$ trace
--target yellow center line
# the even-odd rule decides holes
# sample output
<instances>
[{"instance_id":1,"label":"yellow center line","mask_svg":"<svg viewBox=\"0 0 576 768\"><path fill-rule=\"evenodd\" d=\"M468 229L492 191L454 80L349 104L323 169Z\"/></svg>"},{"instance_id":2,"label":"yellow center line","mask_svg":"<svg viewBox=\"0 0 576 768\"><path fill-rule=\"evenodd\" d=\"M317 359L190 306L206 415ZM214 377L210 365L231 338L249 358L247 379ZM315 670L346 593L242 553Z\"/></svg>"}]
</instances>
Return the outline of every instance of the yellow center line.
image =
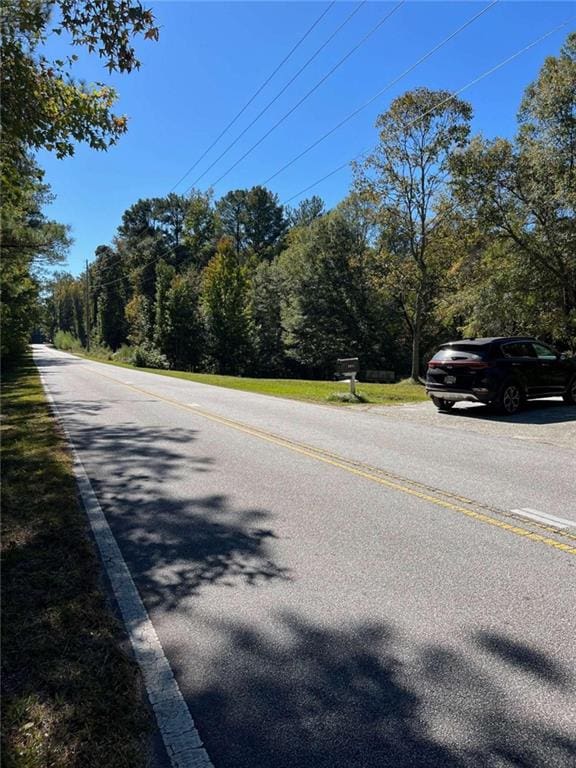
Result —
<instances>
[{"instance_id":1,"label":"yellow center line","mask_svg":"<svg viewBox=\"0 0 576 768\"><path fill-rule=\"evenodd\" d=\"M534 542L540 543L571 555L576 555L576 547L569 545L522 527L443 499L426 492L415 489L396 481L386 479L351 465L345 460L313 447L295 443L267 432L203 410L199 406L187 404L122 381L98 371L98 375L137 393L147 395L186 411L194 413L212 421L324 463L338 468L391 489L443 508L456 512L483 523L494 526ZM476 504L471 500L464 500L471 505Z\"/></svg>"}]
</instances>

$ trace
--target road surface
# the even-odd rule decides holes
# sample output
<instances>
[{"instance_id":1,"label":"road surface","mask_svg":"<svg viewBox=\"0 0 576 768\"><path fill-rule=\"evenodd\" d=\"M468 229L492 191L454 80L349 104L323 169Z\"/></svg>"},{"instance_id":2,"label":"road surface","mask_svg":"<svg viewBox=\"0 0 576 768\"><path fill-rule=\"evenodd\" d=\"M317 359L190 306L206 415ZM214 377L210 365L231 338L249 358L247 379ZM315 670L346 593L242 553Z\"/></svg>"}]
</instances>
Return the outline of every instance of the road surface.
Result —
<instances>
[{"instance_id":1,"label":"road surface","mask_svg":"<svg viewBox=\"0 0 576 768\"><path fill-rule=\"evenodd\" d=\"M508 419L480 418L478 412L437 414L431 404L358 410L302 403L224 389L79 359L44 346L34 347L35 359L127 564L210 759L216 768L441 768L565 768L576 764L576 445L572 441L575 413L558 402ZM560 518L549 524L535 512Z\"/></svg>"}]
</instances>

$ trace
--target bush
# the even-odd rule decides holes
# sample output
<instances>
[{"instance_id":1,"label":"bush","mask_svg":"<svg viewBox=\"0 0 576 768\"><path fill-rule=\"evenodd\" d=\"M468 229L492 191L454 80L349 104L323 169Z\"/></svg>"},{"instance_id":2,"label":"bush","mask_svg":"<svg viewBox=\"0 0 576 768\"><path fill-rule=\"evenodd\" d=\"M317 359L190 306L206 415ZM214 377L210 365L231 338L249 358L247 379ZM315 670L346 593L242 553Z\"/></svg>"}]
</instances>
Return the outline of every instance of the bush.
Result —
<instances>
[{"instance_id":1,"label":"bush","mask_svg":"<svg viewBox=\"0 0 576 768\"><path fill-rule=\"evenodd\" d=\"M88 351L90 356L100 358L106 360L113 360L113 355L112 350L107 345L94 342L92 342Z\"/></svg>"},{"instance_id":2,"label":"bush","mask_svg":"<svg viewBox=\"0 0 576 768\"><path fill-rule=\"evenodd\" d=\"M155 347L147 345L140 345L134 349L132 363L138 367L166 369L170 367L167 358Z\"/></svg>"},{"instance_id":3,"label":"bush","mask_svg":"<svg viewBox=\"0 0 576 768\"><path fill-rule=\"evenodd\" d=\"M135 349L128 345L124 344L113 353L112 358L115 361L126 363L133 363L134 359Z\"/></svg>"},{"instance_id":4,"label":"bush","mask_svg":"<svg viewBox=\"0 0 576 768\"><path fill-rule=\"evenodd\" d=\"M69 332L60 330L56 332L54 339L54 346L59 349L66 351L75 352L83 351L83 347L79 339Z\"/></svg>"}]
</instances>

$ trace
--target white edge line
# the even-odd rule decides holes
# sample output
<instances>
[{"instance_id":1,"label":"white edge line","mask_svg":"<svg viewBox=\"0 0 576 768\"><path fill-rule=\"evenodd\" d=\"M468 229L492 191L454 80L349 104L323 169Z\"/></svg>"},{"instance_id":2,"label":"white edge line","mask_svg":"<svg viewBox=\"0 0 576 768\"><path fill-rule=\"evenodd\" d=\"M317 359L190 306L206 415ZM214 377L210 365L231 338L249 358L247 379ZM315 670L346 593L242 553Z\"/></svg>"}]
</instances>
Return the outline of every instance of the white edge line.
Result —
<instances>
[{"instance_id":1,"label":"white edge line","mask_svg":"<svg viewBox=\"0 0 576 768\"><path fill-rule=\"evenodd\" d=\"M116 599L121 612L136 660L141 669L146 689L172 768L214 768L207 754L149 616L92 487L89 479L46 383L45 376L36 366L50 407L64 433L73 457L73 467L80 495Z\"/></svg>"},{"instance_id":2,"label":"white edge line","mask_svg":"<svg viewBox=\"0 0 576 768\"><path fill-rule=\"evenodd\" d=\"M574 521L558 517L529 508L519 508L510 510L512 513L544 523L555 526L556 528L563 529L572 527L576 527L576 521Z\"/></svg>"}]
</instances>

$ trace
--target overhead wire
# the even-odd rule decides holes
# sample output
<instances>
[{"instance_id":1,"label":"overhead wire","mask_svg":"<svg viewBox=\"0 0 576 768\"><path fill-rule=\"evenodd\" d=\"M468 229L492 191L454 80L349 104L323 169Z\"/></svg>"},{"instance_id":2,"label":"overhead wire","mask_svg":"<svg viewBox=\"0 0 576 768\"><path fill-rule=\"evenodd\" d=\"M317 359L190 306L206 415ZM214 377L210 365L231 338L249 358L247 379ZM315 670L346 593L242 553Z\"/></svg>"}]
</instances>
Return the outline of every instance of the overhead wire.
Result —
<instances>
[{"instance_id":1,"label":"overhead wire","mask_svg":"<svg viewBox=\"0 0 576 768\"><path fill-rule=\"evenodd\" d=\"M310 96L357 50L379 29L392 14L402 6L408 0L400 0L363 38L336 63L328 73L309 90L306 95L268 131L240 160L235 163L233 168L243 159ZM282 90L278 95L278 98L306 67L367 2L367 0L362 0L321 46L316 51ZM199 177L186 189L185 193L189 192L205 174L227 151L226 149L220 157L215 160L203 174ZM262 115L275 99L261 112ZM175 185L176 187L189 172ZM222 179L231 169L218 180ZM146 228L142 228L143 233ZM330 6L325 12L329 10Z\"/></svg>"},{"instance_id":2,"label":"overhead wire","mask_svg":"<svg viewBox=\"0 0 576 768\"><path fill-rule=\"evenodd\" d=\"M572 16L567 19L485 71L415 118L407 123L404 127L409 127L433 112L440 107L457 97L462 93L496 72L531 49L575 20L576 16ZM320 184L373 150L373 146L365 149L339 165L331 171L291 196L283 200L281 204L286 205ZM165 256L174 253L175 249L171 248L154 257L142 266L147 267ZM100 284L100 288L117 283L126 278L122 277Z\"/></svg>"},{"instance_id":3,"label":"overhead wire","mask_svg":"<svg viewBox=\"0 0 576 768\"><path fill-rule=\"evenodd\" d=\"M428 59L478 19L500 1L498 0L493 0L485 7L469 19L462 25L425 54L417 61L388 83L373 96L345 117L341 121L285 164L265 180L262 184L264 186L282 173L339 129L369 106L381 96Z\"/></svg>"},{"instance_id":4,"label":"overhead wire","mask_svg":"<svg viewBox=\"0 0 576 768\"><path fill-rule=\"evenodd\" d=\"M497 71L544 40L565 27L576 18L573 16L555 27L486 71L419 116L405 125L406 128L422 119L439 107L455 98L466 90ZM358 160L372 151L372 148L367 148L338 166L331 171L283 201L284 205L299 197L350 165L353 162Z\"/></svg>"},{"instance_id":5,"label":"overhead wire","mask_svg":"<svg viewBox=\"0 0 576 768\"><path fill-rule=\"evenodd\" d=\"M224 150L194 181L190 188L195 187L198 183L237 143L260 119L268 110L283 94L289 87L316 58L321 52L351 20L362 7L366 4L367 0L362 0L328 38L307 60L289 80L283 87L265 106L242 131Z\"/></svg>"},{"instance_id":6,"label":"overhead wire","mask_svg":"<svg viewBox=\"0 0 576 768\"><path fill-rule=\"evenodd\" d=\"M351 49L309 90L294 106L272 125L270 129L256 142L231 166L213 182L209 187L213 188L221 181L247 157L274 131L291 115L317 90L328 80L330 76L352 56L361 46L365 44L372 35L398 10L408 1L406 0L400 0L355 46Z\"/></svg>"},{"instance_id":7,"label":"overhead wire","mask_svg":"<svg viewBox=\"0 0 576 768\"><path fill-rule=\"evenodd\" d=\"M332 0L290 50L239 111L212 142L197 159L194 163L169 191L174 191L188 176L238 120L290 58L332 8L335 4L337 0Z\"/></svg>"},{"instance_id":8,"label":"overhead wire","mask_svg":"<svg viewBox=\"0 0 576 768\"><path fill-rule=\"evenodd\" d=\"M171 188L168 193L173 192L192 171L236 122L257 97L317 26L337 2L337 0L332 0L308 28L266 79L210 145L186 172ZM278 95L279 97L304 69L334 37L337 33L368 0L363 0L349 16L327 40L289 82ZM185 193L189 192L197 183L196 181L186 189ZM143 226L137 234L142 234L146 231L147 227ZM104 271L110 267L103 265L102 270Z\"/></svg>"}]
</instances>

